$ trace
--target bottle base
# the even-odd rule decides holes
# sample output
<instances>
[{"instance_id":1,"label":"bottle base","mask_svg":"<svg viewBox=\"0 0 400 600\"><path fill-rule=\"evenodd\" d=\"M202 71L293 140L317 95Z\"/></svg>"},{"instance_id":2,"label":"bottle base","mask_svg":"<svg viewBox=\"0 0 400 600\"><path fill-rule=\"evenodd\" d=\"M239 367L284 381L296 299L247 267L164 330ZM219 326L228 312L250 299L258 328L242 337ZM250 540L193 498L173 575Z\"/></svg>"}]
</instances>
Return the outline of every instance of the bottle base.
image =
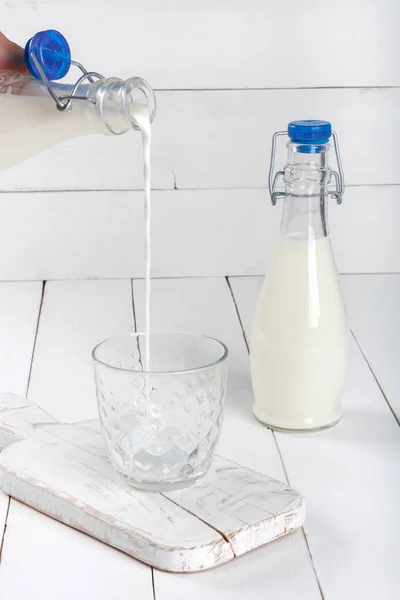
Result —
<instances>
[{"instance_id":1,"label":"bottle base","mask_svg":"<svg viewBox=\"0 0 400 600\"><path fill-rule=\"evenodd\" d=\"M342 415L341 415L333 421L326 424L308 427L284 427L280 425L274 424L271 419L266 419L257 414L253 408L253 415L256 420L268 428L278 432L287 433L312 433L326 430L331 428L338 424L342 420Z\"/></svg>"}]
</instances>

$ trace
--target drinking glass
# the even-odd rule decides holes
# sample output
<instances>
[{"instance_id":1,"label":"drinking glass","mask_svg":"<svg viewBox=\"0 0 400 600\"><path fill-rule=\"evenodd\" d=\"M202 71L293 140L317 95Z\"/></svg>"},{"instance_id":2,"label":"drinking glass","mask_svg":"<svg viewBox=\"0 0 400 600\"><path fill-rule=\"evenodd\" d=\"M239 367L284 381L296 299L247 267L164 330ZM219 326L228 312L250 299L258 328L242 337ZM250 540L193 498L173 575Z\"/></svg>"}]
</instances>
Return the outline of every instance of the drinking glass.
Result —
<instances>
[{"instance_id":1,"label":"drinking glass","mask_svg":"<svg viewBox=\"0 0 400 600\"><path fill-rule=\"evenodd\" d=\"M122 478L137 488L158 491L177 489L189 485L205 474L211 464L222 423L225 394L228 350L224 344L217 340L203 335L175 332L134 333L103 341L93 351L93 357L98 405L102 429L111 462ZM146 348L150 350L149 369L145 368Z\"/></svg>"}]
</instances>

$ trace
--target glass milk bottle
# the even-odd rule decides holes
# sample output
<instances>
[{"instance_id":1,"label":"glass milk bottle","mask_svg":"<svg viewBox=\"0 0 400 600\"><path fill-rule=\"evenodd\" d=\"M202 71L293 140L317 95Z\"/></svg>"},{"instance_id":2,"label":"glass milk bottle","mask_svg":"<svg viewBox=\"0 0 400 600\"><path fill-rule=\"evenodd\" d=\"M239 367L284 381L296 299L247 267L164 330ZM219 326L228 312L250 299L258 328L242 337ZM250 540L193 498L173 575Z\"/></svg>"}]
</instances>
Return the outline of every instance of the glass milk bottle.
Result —
<instances>
[{"instance_id":1,"label":"glass milk bottle","mask_svg":"<svg viewBox=\"0 0 400 600\"><path fill-rule=\"evenodd\" d=\"M125 81L117 78L105 78L97 72L89 72L79 63L72 60L68 42L60 33L54 30L47 30L38 33L29 40L25 48L25 64L31 76L17 74L0 70L0 171L8 168L58 143L72 138L95 133L119 135L133 129L139 129L136 117L139 106L147 106L152 121L155 114L155 99L153 91L146 81L138 77L133 77ZM72 65L79 69L80 75L73 85L53 83L67 74Z\"/></svg>"},{"instance_id":2,"label":"glass milk bottle","mask_svg":"<svg viewBox=\"0 0 400 600\"><path fill-rule=\"evenodd\" d=\"M283 197L284 203L280 237L273 260L259 299L254 322L251 349L251 371L255 400L253 412L258 420L275 429L298 431L310 431L329 427L337 423L342 416L341 399L344 385L348 355L348 329L346 312L340 289L327 223L327 196L333 196L340 204L344 187L342 170L336 135L332 132L330 123L322 121L296 121L289 124L288 132L277 132L273 138L270 174L270 188L272 203ZM273 164L277 136L289 134L288 157L286 167L273 177ZM332 172L328 165L329 140L333 136L340 174ZM276 185L282 176L286 192L276 192ZM333 192L328 188L333 174L337 188Z\"/></svg>"}]
</instances>

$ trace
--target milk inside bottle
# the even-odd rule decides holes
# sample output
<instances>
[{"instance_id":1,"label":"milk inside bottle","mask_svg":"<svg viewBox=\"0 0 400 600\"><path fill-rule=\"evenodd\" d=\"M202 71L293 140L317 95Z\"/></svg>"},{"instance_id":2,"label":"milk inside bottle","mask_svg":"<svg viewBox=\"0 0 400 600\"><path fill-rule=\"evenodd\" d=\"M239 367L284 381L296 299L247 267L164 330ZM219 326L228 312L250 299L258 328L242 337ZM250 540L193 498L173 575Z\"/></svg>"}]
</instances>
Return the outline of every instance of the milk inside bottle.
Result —
<instances>
[{"instance_id":1,"label":"milk inside bottle","mask_svg":"<svg viewBox=\"0 0 400 600\"><path fill-rule=\"evenodd\" d=\"M62 34L54 30L40 31L28 41L25 50L25 64L31 76L17 74L0 70L0 171L7 169L46 149L71 138L97 133L119 135L141 127L137 117L142 114L141 107L147 107L152 122L155 115L155 96L149 84L142 78L134 77L124 80L114 77L106 78L94 71L88 71L79 63L72 60L68 42ZM69 72L72 65L79 72L74 85L63 84L58 81Z\"/></svg>"},{"instance_id":2,"label":"milk inside bottle","mask_svg":"<svg viewBox=\"0 0 400 600\"><path fill-rule=\"evenodd\" d=\"M341 419L341 400L345 379L348 351L348 325L327 225L327 198L332 194L340 203L343 191L343 178L336 136L335 139L340 174L334 173L337 190L330 191L331 173L327 160L330 147L331 125L323 121L297 121L289 124L288 160L285 168L272 179L273 160L276 136L287 132L275 134L271 161L270 182L273 204L278 197L284 201L280 238L259 299L253 326L251 349L251 370L255 401L253 411L256 418L272 428L288 430L314 430L332 426ZM278 193L274 188L281 175L284 181L286 192Z\"/></svg>"}]
</instances>

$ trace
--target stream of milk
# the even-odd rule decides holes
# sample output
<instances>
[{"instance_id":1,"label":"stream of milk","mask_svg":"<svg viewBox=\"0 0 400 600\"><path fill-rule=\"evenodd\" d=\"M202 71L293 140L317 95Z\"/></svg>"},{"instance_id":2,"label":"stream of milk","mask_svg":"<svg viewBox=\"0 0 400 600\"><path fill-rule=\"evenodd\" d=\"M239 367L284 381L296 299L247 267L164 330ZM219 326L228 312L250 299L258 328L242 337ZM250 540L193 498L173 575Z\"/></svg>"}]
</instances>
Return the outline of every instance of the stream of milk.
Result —
<instances>
[{"instance_id":1,"label":"stream of milk","mask_svg":"<svg viewBox=\"0 0 400 600\"><path fill-rule=\"evenodd\" d=\"M151 159L151 128L149 111L147 107L139 104L133 104L131 107L131 114L141 131L143 147L144 169L144 185L145 205L144 209L145 217L145 339L144 362L143 367L144 371L149 371L150 363L150 306L151 284Z\"/></svg>"}]
</instances>

